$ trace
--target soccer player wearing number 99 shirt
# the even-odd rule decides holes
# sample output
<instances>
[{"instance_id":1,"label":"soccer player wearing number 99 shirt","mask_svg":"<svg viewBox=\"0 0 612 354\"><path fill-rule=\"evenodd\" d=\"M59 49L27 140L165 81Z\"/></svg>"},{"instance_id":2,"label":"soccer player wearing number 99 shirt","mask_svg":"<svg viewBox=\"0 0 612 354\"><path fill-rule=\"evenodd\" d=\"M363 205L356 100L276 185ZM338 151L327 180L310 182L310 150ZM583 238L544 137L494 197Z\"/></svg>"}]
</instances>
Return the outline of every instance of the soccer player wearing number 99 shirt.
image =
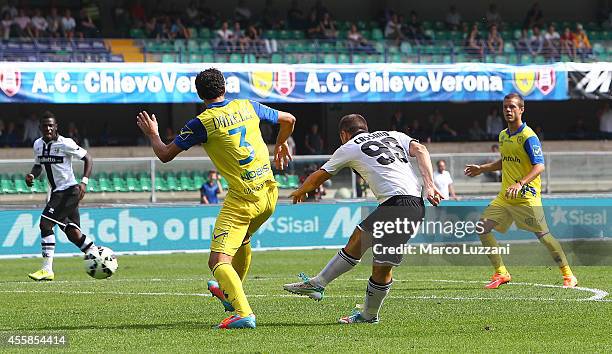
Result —
<instances>
[{"instance_id":1,"label":"soccer player wearing number 99 shirt","mask_svg":"<svg viewBox=\"0 0 612 354\"><path fill-rule=\"evenodd\" d=\"M137 116L137 124L150 139L154 152L162 162L170 161L181 152L195 145L202 145L221 175L227 179L229 187L228 193L214 227L208 264L217 281L208 281L208 287L212 294L221 301L226 311L237 313L220 322L219 328L256 328L255 317L244 292L242 284L249 268L251 259L250 238L265 221L273 214L278 196L277 187L270 164L268 149L262 138L259 126L260 119L281 124L274 151L274 160L277 169L283 169L292 158L286 141L293 131L296 118L289 113L275 110L256 102L244 99L225 100L225 81L222 73L216 69L207 69L197 75L195 82L198 95L206 105L207 109L195 118L187 122L173 142L165 144L160 140L156 116L143 111Z\"/></svg>"},{"instance_id":2,"label":"soccer player wearing number 99 shirt","mask_svg":"<svg viewBox=\"0 0 612 354\"><path fill-rule=\"evenodd\" d=\"M317 276L309 279L304 273L300 274L301 282L284 285L284 289L290 292L311 297L316 300L321 300L326 286L331 282L360 262L366 250L372 247L373 259L373 268L366 290L365 303L354 310L352 314L341 318L338 322L346 324L363 322L370 323L378 323L381 306L392 285L392 268L400 263L402 259L401 255L384 254L383 248L393 248L402 247L417 230L406 232L384 230L386 234L380 235L377 225L408 221L412 225L423 220L425 210L420 183L408 157L415 157L425 185L425 196L434 205L438 205L442 196L434 186L432 166L427 149L416 140L402 133L393 131L378 131L370 133L365 119L356 113L342 117L339 124L340 138L343 145L337 149L329 161L306 179L302 186L291 194L294 204L303 201L307 193L315 189L342 169L346 167L353 169L366 180L379 202L379 206L356 227L346 246L337 253Z\"/></svg>"}]
</instances>

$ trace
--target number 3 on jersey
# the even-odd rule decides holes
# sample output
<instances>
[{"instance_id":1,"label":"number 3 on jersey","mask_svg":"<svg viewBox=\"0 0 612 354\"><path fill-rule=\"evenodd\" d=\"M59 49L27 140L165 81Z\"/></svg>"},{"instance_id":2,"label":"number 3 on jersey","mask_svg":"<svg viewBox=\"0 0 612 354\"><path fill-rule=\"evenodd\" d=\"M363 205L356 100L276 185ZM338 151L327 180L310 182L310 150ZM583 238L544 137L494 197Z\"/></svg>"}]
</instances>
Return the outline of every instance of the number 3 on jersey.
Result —
<instances>
[{"instance_id":1,"label":"number 3 on jersey","mask_svg":"<svg viewBox=\"0 0 612 354\"><path fill-rule=\"evenodd\" d=\"M362 152L371 157L379 157L375 160L382 165L387 165L394 162L397 157L400 161L405 163L408 162L405 150L401 146L396 139L392 137L388 137L378 141L375 140L364 143L361 147Z\"/></svg>"},{"instance_id":2,"label":"number 3 on jersey","mask_svg":"<svg viewBox=\"0 0 612 354\"><path fill-rule=\"evenodd\" d=\"M240 166L246 165L247 164L253 160L255 156L255 152L253 147L245 140L246 132L246 127L243 125L232 129L227 132L230 136L235 134L240 133L240 139L239 146L242 147L246 147L249 151L249 156L246 158L238 161Z\"/></svg>"}]
</instances>

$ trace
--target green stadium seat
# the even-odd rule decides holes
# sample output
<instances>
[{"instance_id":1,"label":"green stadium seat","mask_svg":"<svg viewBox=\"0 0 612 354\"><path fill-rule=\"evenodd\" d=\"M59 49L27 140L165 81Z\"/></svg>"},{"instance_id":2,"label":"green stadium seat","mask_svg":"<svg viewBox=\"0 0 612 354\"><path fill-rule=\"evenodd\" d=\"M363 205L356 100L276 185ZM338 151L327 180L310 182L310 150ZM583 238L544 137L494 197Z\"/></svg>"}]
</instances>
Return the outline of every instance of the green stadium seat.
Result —
<instances>
[{"instance_id":1,"label":"green stadium seat","mask_svg":"<svg viewBox=\"0 0 612 354\"><path fill-rule=\"evenodd\" d=\"M288 175L287 178L287 184L289 188L295 188L299 187L299 176L297 175Z\"/></svg>"},{"instance_id":2,"label":"green stadium seat","mask_svg":"<svg viewBox=\"0 0 612 354\"><path fill-rule=\"evenodd\" d=\"M143 192L147 192L151 190L151 180L148 173L140 173L137 178L138 184L139 182L140 187Z\"/></svg>"},{"instance_id":3,"label":"green stadium seat","mask_svg":"<svg viewBox=\"0 0 612 354\"><path fill-rule=\"evenodd\" d=\"M298 58L298 63L303 64L312 63L316 63L317 61L317 56L309 53L301 53Z\"/></svg>"},{"instance_id":4,"label":"green stadium seat","mask_svg":"<svg viewBox=\"0 0 612 354\"><path fill-rule=\"evenodd\" d=\"M215 62L214 55L212 54L203 54L202 57L202 62L205 63L213 63Z\"/></svg>"},{"instance_id":5,"label":"green stadium seat","mask_svg":"<svg viewBox=\"0 0 612 354\"><path fill-rule=\"evenodd\" d=\"M193 63L197 63L202 62L202 55L198 54L197 54L191 53L193 54L189 54L188 58L188 62Z\"/></svg>"},{"instance_id":6,"label":"green stadium seat","mask_svg":"<svg viewBox=\"0 0 612 354\"><path fill-rule=\"evenodd\" d=\"M535 58L534 63L538 64L542 64L546 63L546 61L545 57L541 55L537 55Z\"/></svg>"},{"instance_id":7,"label":"green stadium seat","mask_svg":"<svg viewBox=\"0 0 612 354\"><path fill-rule=\"evenodd\" d=\"M97 193L100 192L98 184L98 182L96 179L90 178L90 179L87 186L87 192L93 193Z\"/></svg>"},{"instance_id":8,"label":"green stadium seat","mask_svg":"<svg viewBox=\"0 0 612 354\"><path fill-rule=\"evenodd\" d=\"M110 192L114 190L114 189L109 178L107 174L103 172L102 172L93 178L97 178L98 183L100 192Z\"/></svg>"},{"instance_id":9,"label":"green stadium seat","mask_svg":"<svg viewBox=\"0 0 612 354\"><path fill-rule=\"evenodd\" d=\"M221 185L224 190L227 190L229 186L226 179L222 176L220 176L220 181Z\"/></svg>"},{"instance_id":10,"label":"green stadium seat","mask_svg":"<svg viewBox=\"0 0 612 354\"><path fill-rule=\"evenodd\" d=\"M522 54L520 58L520 63L523 64L529 64L533 63L533 59L531 55L526 54Z\"/></svg>"},{"instance_id":11,"label":"green stadium seat","mask_svg":"<svg viewBox=\"0 0 612 354\"><path fill-rule=\"evenodd\" d=\"M371 39L374 40L378 41L379 40L383 40L384 38L384 36L382 30L378 28L374 28L371 32Z\"/></svg>"},{"instance_id":12,"label":"green stadium seat","mask_svg":"<svg viewBox=\"0 0 612 354\"><path fill-rule=\"evenodd\" d=\"M352 63L357 64L367 63L367 56L363 54L353 54L352 59Z\"/></svg>"},{"instance_id":13,"label":"green stadium seat","mask_svg":"<svg viewBox=\"0 0 612 354\"><path fill-rule=\"evenodd\" d=\"M261 56L257 58L257 63L260 63L265 64L270 63L270 57L266 56Z\"/></svg>"},{"instance_id":14,"label":"green stadium seat","mask_svg":"<svg viewBox=\"0 0 612 354\"><path fill-rule=\"evenodd\" d=\"M333 47L332 44L327 42L325 42L320 44L320 50L324 53L331 53L335 51L334 45Z\"/></svg>"},{"instance_id":15,"label":"green stadium seat","mask_svg":"<svg viewBox=\"0 0 612 354\"><path fill-rule=\"evenodd\" d=\"M200 36L198 29L195 27L189 27L188 29L190 36L190 38L195 39L199 38Z\"/></svg>"},{"instance_id":16,"label":"green stadium seat","mask_svg":"<svg viewBox=\"0 0 612 354\"><path fill-rule=\"evenodd\" d=\"M271 55L271 62L274 63L283 63L283 58L281 54L275 53Z\"/></svg>"},{"instance_id":17,"label":"green stadium seat","mask_svg":"<svg viewBox=\"0 0 612 354\"><path fill-rule=\"evenodd\" d=\"M195 52L196 54L199 50L200 46L198 42L198 41L191 39L187 41L187 49L191 52Z\"/></svg>"},{"instance_id":18,"label":"green stadium seat","mask_svg":"<svg viewBox=\"0 0 612 354\"><path fill-rule=\"evenodd\" d=\"M257 59L255 55L253 54L245 54L243 59L245 63L257 63Z\"/></svg>"},{"instance_id":19,"label":"green stadium seat","mask_svg":"<svg viewBox=\"0 0 612 354\"><path fill-rule=\"evenodd\" d=\"M180 52L178 51L184 51L187 47L187 43L185 40L181 39L175 39L173 43L174 51Z\"/></svg>"},{"instance_id":20,"label":"green stadium seat","mask_svg":"<svg viewBox=\"0 0 612 354\"><path fill-rule=\"evenodd\" d=\"M164 63L173 63L177 62L177 56L174 54L163 54L161 60Z\"/></svg>"},{"instance_id":21,"label":"green stadium seat","mask_svg":"<svg viewBox=\"0 0 612 354\"><path fill-rule=\"evenodd\" d=\"M213 53L213 51L212 46L209 41L203 41L199 42L199 51L197 51L201 54L206 54Z\"/></svg>"},{"instance_id":22,"label":"green stadium seat","mask_svg":"<svg viewBox=\"0 0 612 354\"><path fill-rule=\"evenodd\" d=\"M212 34L209 28L201 28L199 32L199 38L205 39L209 39L212 38Z\"/></svg>"},{"instance_id":23,"label":"green stadium seat","mask_svg":"<svg viewBox=\"0 0 612 354\"><path fill-rule=\"evenodd\" d=\"M230 55L229 62L232 63L243 63L243 58L241 54L238 54L234 53Z\"/></svg>"},{"instance_id":24,"label":"green stadium seat","mask_svg":"<svg viewBox=\"0 0 612 354\"><path fill-rule=\"evenodd\" d=\"M279 186L280 189L285 189L289 188L288 184L288 180L286 175L282 175L278 174L276 175L274 175L274 177Z\"/></svg>"},{"instance_id":25,"label":"green stadium seat","mask_svg":"<svg viewBox=\"0 0 612 354\"><path fill-rule=\"evenodd\" d=\"M297 40L303 40L305 37L304 31L300 30L294 30L293 32L292 30L291 38Z\"/></svg>"},{"instance_id":26,"label":"green stadium seat","mask_svg":"<svg viewBox=\"0 0 612 354\"><path fill-rule=\"evenodd\" d=\"M346 54L343 53L338 55L338 60L336 61L340 64L345 64L350 63L350 57Z\"/></svg>"},{"instance_id":27,"label":"green stadium seat","mask_svg":"<svg viewBox=\"0 0 612 354\"><path fill-rule=\"evenodd\" d=\"M296 64L299 62L300 58L301 57L297 54L289 54L287 55L286 56L286 62L289 64ZM273 55L272 61L273 59L273 63L275 63L275 58ZM282 56L280 61L277 63L282 63ZM278 58L277 56L276 58Z\"/></svg>"},{"instance_id":28,"label":"green stadium seat","mask_svg":"<svg viewBox=\"0 0 612 354\"><path fill-rule=\"evenodd\" d=\"M507 41L504 45L504 50L503 48L504 53L509 54L513 54L515 53L515 49L513 44L508 42Z\"/></svg>"},{"instance_id":29,"label":"green stadium seat","mask_svg":"<svg viewBox=\"0 0 612 354\"><path fill-rule=\"evenodd\" d=\"M143 30L138 28L132 28L134 29L130 29L129 34L130 38L139 39L144 39L146 36Z\"/></svg>"},{"instance_id":30,"label":"green stadium seat","mask_svg":"<svg viewBox=\"0 0 612 354\"><path fill-rule=\"evenodd\" d=\"M388 58L388 62L393 63L401 63L402 61L402 55L398 53L394 53L396 54L391 54Z\"/></svg>"},{"instance_id":31,"label":"green stadium seat","mask_svg":"<svg viewBox=\"0 0 612 354\"><path fill-rule=\"evenodd\" d=\"M323 62L326 64L336 64L337 62L336 56L333 54L325 54L323 58Z\"/></svg>"}]
</instances>

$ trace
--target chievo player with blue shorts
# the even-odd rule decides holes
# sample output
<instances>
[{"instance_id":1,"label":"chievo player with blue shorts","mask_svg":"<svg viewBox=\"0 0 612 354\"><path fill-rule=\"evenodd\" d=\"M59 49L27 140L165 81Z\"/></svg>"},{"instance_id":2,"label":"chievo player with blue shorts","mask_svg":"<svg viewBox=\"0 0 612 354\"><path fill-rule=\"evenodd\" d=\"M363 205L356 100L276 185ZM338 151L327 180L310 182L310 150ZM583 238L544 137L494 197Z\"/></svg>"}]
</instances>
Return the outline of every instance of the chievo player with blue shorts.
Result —
<instances>
[{"instance_id":1,"label":"chievo player with blue shorts","mask_svg":"<svg viewBox=\"0 0 612 354\"><path fill-rule=\"evenodd\" d=\"M522 121L522 116L524 112L524 99L516 93L512 93L505 96L503 103L503 111L508 127L500 132L499 139L501 158L494 162L481 165L467 165L464 172L468 176L473 177L483 173L502 170L502 184L500 192L485 210L482 216L483 226L483 232L479 235L483 246L498 247L497 241L490 230L494 229L504 234L514 222L518 228L534 233L541 243L544 244L561 270L564 287L577 287L577 280L570 268L561 246L549 231L543 211L541 197L541 174L545 169L543 152L541 144L535 132ZM511 277L498 253L487 255L496 271L485 288L496 289L501 285L510 281Z\"/></svg>"},{"instance_id":2,"label":"chievo player with blue shorts","mask_svg":"<svg viewBox=\"0 0 612 354\"><path fill-rule=\"evenodd\" d=\"M261 120L281 124L274 151L274 160L277 169L282 169L292 159L286 141L293 131L296 118L289 113L275 110L256 102L243 99L225 100L225 81L222 73L216 69L208 69L198 74L195 83L199 97L204 100L207 109L195 118L187 122L173 142L166 145L160 140L157 121L154 115L149 116L147 112L140 112L137 118L138 125L151 141L154 152L162 162L170 161L181 152L195 145L202 145L218 170L228 181L228 192L215 224L208 265L217 281L209 281L209 290L223 303L225 310L237 313L221 322L218 328L255 328L255 317L244 292L242 284L250 267L251 255L250 238L265 221L273 214L278 196L277 187L270 164L268 149L262 138L259 126Z\"/></svg>"}]
</instances>

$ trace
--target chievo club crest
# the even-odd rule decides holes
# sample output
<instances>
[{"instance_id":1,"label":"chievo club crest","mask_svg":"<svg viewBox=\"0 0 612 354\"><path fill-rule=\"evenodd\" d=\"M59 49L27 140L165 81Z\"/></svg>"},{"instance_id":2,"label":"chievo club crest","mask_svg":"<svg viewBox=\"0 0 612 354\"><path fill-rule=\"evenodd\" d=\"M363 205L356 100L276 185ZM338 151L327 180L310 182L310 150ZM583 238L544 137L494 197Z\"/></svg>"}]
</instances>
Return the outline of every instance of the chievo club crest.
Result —
<instances>
[{"instance_id":1,"label":"chievo club crest","mask_svg":"<svg viewBox=\"0 0 612 354\"><path fill-rule=\"evenodd\" d=\"M9 97L11 97L18 93L21 85L21 72L13 69L14 68L6 68L0 70L0 89Z\"/></svg>"}]
</instances>

